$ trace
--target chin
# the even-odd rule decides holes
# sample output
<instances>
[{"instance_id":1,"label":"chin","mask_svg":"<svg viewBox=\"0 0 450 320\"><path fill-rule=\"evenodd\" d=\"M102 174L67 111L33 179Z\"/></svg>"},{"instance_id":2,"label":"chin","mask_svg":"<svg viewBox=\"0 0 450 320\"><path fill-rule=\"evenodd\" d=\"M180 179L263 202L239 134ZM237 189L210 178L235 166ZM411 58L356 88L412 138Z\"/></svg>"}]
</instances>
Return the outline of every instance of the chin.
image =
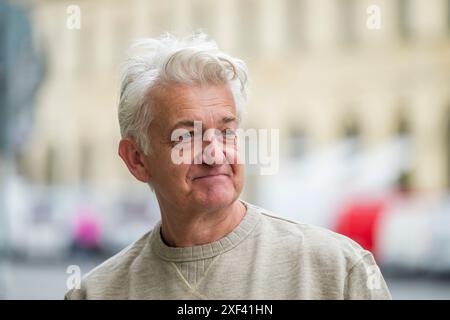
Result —
<instances>
[{"instance_id":1,"label":"chin","mask_svg":"<svg viewBox=\"0 0 450 320\"><path fill-rule=\"evenodd\" d=\"M215 187L202 190L198 190L193 194L197 203L203 207L208 208L215 209L219 209L228 206L234 202L236 198L236 192L233 186L215 186Z\"/></svg>"}]
</instances>

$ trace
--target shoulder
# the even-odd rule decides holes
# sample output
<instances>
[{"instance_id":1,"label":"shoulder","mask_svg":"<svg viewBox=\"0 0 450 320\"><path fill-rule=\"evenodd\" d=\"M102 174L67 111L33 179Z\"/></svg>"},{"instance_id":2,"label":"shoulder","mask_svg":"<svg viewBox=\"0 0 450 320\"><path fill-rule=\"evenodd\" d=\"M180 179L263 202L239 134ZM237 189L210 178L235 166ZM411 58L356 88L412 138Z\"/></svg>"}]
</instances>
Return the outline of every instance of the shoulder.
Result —
<instances>
[{"instance_id":1,"label":"shoulder","mask_svg":"<svg viewBox=\"0 0 450 320\"><path fill-rule=\"evenodd\" d=\"M287 272L294 277L296 272L299 278L307 279L307 288L313 296L325 298L366 299L391 299L390 293L372 254L350 238L325 228L284 218L264 209L254 206L260 214L260 226L253 242L258 243L259 247L269 251L266 255L271 257L271 261L278 261L277 268L284 264L289 267Z\"/></svg>"},{"instance_id":2,"label":"shoulder","mask_svg":"<svg viewBox=\"0 0 450 320\"><path fill-rule=\"evenodd\" d=\"M153 229L145 234L139 239L93 269L83 276L80 288L71 290L66 293L65 299L86 299L100 297L102 298L109 297L110 294L117 293L117 288L127 288L126 283L128 279L129 270L132 266L134 262L141 254L145 249ZM114 291L112 287L116 288ZM110 298L115 298L111 296Z\"/></svg>"},{"instance_id":3,"label":"shoulder","mask_svg":"<svg viewBox=\"0 0 450 320\"><path fill-rule=\"evenodd\" d=\"M281 245L286 247L287 251L292 252L292 248L298 251L297 253L302 255L302 259L308 259L313 263L320 263L322 266L339 264L346 267L347 271L372 254L363 248L357 243L349 238L325 228L289 219L283 218L267 210L255 206L261 214L261 232L273 242L277 242Z\"/></svg>"}]
</instances>

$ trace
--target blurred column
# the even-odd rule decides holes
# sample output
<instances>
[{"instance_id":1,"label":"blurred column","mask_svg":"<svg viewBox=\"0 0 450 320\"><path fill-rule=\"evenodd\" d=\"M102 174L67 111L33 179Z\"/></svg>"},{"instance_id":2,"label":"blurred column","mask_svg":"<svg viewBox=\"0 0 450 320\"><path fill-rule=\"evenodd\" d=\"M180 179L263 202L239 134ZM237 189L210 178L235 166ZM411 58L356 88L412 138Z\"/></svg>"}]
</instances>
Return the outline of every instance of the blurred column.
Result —
<instances>
[{"instance_id":1,"label":"blurred column","mask_svg":"<svg viewBox=\"0 0 450 320\"><path fill-rule=\"evenodd\" d=\"M282 31L285 33L284 39L283 39L286 43L286 47L296 56L299 49L301 50L305 49L306 41L306 28L305 30L307 12L305 4L305 0L285 0L285 16L282 22L287 29Z\"/></svg>"},{"instance_id":2,"label":"blurred column","mask_svg":"<svg viewBox=\"0 0 450 320\"><path fill-rule=\"evenodd\" d=\"M328 98L330 99L316 99L307 102L307 107L310 111L310 115L308 117L308 123L307 125L308 131L313 140L313 147L321 148L329 145L334 142L339 138L342 115L342 108L339 108L339 103L334 99Z\"/></svg>"},{"instance_id":3,"label":"blurred column","mask_svg":"<svg viewBox=\"0 0 450 320\"><path fill-rule=\"evenodd\" d=\"M63 19L64 23L57 19L49 19L54 21L54 23L47 25L47 33L51 36L52 32L56 33L58 39L54 39L52 50L52 57L55 58L51 60L55 63L55 68L54 73L62 75L66 77L72 78L74 74L78 72L80 53L80 42L82 33L88 32L88 28L87 23L89 10L85 8L81 8L81 24L80 29L69 29L66 24L66 19ZM66 12L68 6L56 4L57 5L49 5L49 9L48 16L60 16L64 13L66 18L70 16Z\"/></svg>"},{"instance_id":4,"label":"blurred column","mask_svg":"<svg viewBox=\"0 0 450 320\"><path fill-rule=\"evenodd\" d=\"M220 17L215 16L216 12L214 9L218 2L217 0L191 0L190 5L191 9L190 10L191 27L195 30L201 30L206 33L213 38L215 38L213 27L214 21Z\"/></svg>"},{"instance_id":5,"label":"blurred column","mask_svg":"<svg viewBox=\"0 0 450 320\"><path fill-rule=\"evenodd\" d=\"M228 52L233 51L236 47L236 42L237 38L236 34L238 31L236 28L237 20L236 22L237 12L237 0L228 0L226 1L215 1L214 11L213 28L215 31L216 36L216 40L218 44L223 50Z\"/></svg>"},{"instance_id":6,"label":"blurred column","mask_svg":"<svg viewBox=\"0 0 450 320\"><path fill-rule=\"evenodd\" d=\"M259 26L263 23L260 18L261 14L261 2L258 0L240 0L236 2L236 25L237 49L239 50L239 54L248 57L259 57L261 54L261 40L263 36Z\"/></svg>"},{"instance_id":7,"label":"blurred column","mask_svg":"<svg viewBox=\"0 0 450 320\"><path fill-rule=\"evenodd\" d=\"M394 98L378 91L378 94L365 95L360 102L361 104L362 118L361 116L362 126L364 129L363 134L364 144L368 147L375 146L386 142L394 135L396 128L396 118L395 113L396 107Z\"/></svg>"},{"instance_id":8,"label":"blurred column","mask_svg":"<svg viewBox=\"0 0 450 320\"><path fill-rule=\"evenodd\" d=\"M280 53L282 53L285 46L285 28L282 27L285 26L286 12L285 14L286 5L285 1L261 0L259 3L260 7L259 26L257 35L261 44L261 48L263 55L275 57L278 58Z\"/></svg>"},{"instance_id":9,"label":"blurred column","mask_svg":"<svg viewBox=\"0 0 450 320\"><path fill-rule=\"evenodd\" d=\"M131 12L129 16L129 21L131 24L131 33L133 38L137 38L150 37L149 32L152 21L151 18L151 13L153 5L150 1L146 0L134 0ZM129 39L130 41L133 39Z\"/></svg>"},{"instance_id":10,"label":"blurred column","mask_svg":"<svg viewBox=\"0 0 450 320\"><path fill-rule=\"evenodd\" d=\"M39 43L45 44L46 52L45 50L46 58L45 56L47 71L46 77L40 92L40 97L37 103L35 123L32 130L32 135L30 138L30 144L26 152L25 162L27 169L32 181L42 183L45 179L45 166L46 152L48 147L48 143L46 133L48 129L45 119L46 119L45 112L49 110L49 104L41 103L49 90L49 83L51 79L50 75L56 66L51 60L48 53L52 51L52 44L55 43L55 39L62 28L54 28L58 20L50 18L55 15L56 10L51 10L52 5L47 5L39 6L32 12L35 32L39 35ZM48 30L52 30L53 27L54 33L49 33ZM60 22L62 25L64 22Z\"/></svg>"},{"instance_id":11,"label":"blurred column","mask_svg":"<svg viewBox=\"0 0 450 320\"><path fill-rule=\"evenodd\" d=\"M435 0L431 1L417 0L409 0L410 10L409 10L411 25L411 31L414 37L421 41L430 41L441 40L445 38L447 31L447 25L449 17L449 11L448 6L450 5L447 0Z\"/></svg>"},{"instance_id":12,"label":"blurred column","mask_svg":"<svg viewBox=\"0 0 450 320\"><path fill-rule=\"evenodd\" d=\"M412 162L414 172L413 183L416 188L426 191L442 191L446 186L446 133L445 100L433 90L414 92L412 101L413 123L414 158Z\"/></svg>"},{"instance_id":13,"label":"blurred column","mask_svg":"<svg viewBox=\"0 0 450 320\"><path fill-rule=\"evenodd\" d=\"M338 43L340 36L341 25L339 23L339 14L338 10L339 1L321 0L305 0L305 9L307 12L305 16L306 20L305 26L306 30L307 47L314 49L327 49L335 47Z\"/></svg>"},{"instance_id":14,"label":"blurred column","mask_svg":"<svg viewBox=\"0 0 450 320\"><path fill-rule=\"evenodd\" d=\"M171 13L171 17L167 17L167 19L171 19L172 23L171 24L174 32L183 36L193 31L192 28L192 23L191 19L192 15L191 11L192 7L190 1L182 0L172 0L172 5L169 11ZM157 7L159 5L153 4ZM162 3L159 0L158 3Z\"/></svg>"},{"instance_id":15,"label":"blurred column","mask_svg":"<svg viewBox=\"0 0 450 320\"><path fill-rule=\"evenodd\" d=\"M113 67L115 54L114 45L114 37L118 37L114 33L114 23L110 6L104 5L102 7L98 6L96 8L96 19L95 28L93 28L93 39L92 43L95 43L93 60L96 62L92 63L92 67L96 73L104 73L116 68ZM137 24L138 19L131 19L133 26ZM87 48L83 48L83 50L90 50Z\"/></svg>"},{"instance_id":16,"label":"blurred column","mask_svg":"<svg viewBox=\"0 0 450 320\"><path fill-rule=\"evenodd\" d=\"M82 6L81 11L81 29L68 29L65 23L61 23L56 19L51 19L56 23L47 25L46 33L50 35L55 31L58 36L54 40L54 46L50 47L51 60L54 64L49 74L47 93L40 102L41 108L41 121L52 124L44 127L46 139L49 143L48 150L54 150L49 152L54 155L54 167L52 168L56 182L63 183L77 183L79 178L78 139L78 130L79 116L83 107L79 102L80 98L78 90L82 73L86 70L86 66L82 64L83 50L91 50L91 48L82 48L81 41L84 35L92 33L92 19L95 15L91 6ZM66 14L67 5L59 4L49 5L49 11L57 15Z\"/></svg>"},{"instance_id":17,"label":"blurred column","mask_svg":"<svg viewBox=\"0 0 450 320\"><path fill-rule=\"evenodd\" d=\"M83 80L83 74L89 75L91 68L94 68L92 61L88 61L90 55L85 55L86 52L92 50L87 46L93 46L95 51L95 24L96 12L94 13L95 7L91 4L82 8L82 22L80 30L73 30L65 29L63 39L59 39L66 44L58 49L63 52L61 59L67 54L71 57L64 71L63 81L59 76L55 77L59 80L55 85L55 92L57 92L57 97L52 111L58 116L54 119L58 124L55 129L52 139L54 142L56 159L55 164L55 173L56 183L69 184L78 184L80 179L79 138L80 134L79 130L81 110L87 107L79 105L81 92L80 88L80 84ZM92 67L86 69L86 64Z\"/></svg>"}]
</instances>

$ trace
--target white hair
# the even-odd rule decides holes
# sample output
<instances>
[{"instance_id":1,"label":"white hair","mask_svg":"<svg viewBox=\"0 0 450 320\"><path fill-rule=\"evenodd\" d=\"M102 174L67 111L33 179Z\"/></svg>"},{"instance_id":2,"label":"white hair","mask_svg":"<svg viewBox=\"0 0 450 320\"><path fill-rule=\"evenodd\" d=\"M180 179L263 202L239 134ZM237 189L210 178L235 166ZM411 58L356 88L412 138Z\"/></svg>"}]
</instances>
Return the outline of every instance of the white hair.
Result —
<instances>
[{"instance_id":1,"label":"white hair","mask_svg":"<svg viewBox=\"0 0 450 320\"><path fill-rule=\"evenodd\" d=\"M179 39L168 33L159 37L141 39L134 42L129 49L128 57L125 62L121 81L119 109L118 113L120 129L122 137L132 137L146 155L151 152L148 130L152 117L152 106L153 102L151 90L157 86L166 86L172 84L187 84L191 85L206 84L224 84L229 86L237 109L238 118L240 120L243 106L247 100L248 92L248 84L247 67L243 61L230 56L219 50L217 44L204 33L195 33L188 37Z\"/></svg>"}]
</instances>

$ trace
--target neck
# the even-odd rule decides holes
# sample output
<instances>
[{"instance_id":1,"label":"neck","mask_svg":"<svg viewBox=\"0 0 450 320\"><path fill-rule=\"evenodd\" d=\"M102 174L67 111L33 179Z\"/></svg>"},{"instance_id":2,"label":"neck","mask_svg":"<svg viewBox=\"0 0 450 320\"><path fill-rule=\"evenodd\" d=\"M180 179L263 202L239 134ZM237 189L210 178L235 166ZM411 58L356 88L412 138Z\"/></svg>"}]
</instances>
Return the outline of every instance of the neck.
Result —
<instances>
[{"instance_id":1,"label":"neck","mask_svg":"<svg viewBox=\"0 0 450 320\"><path fill-rule=\"evenodd\" d=\"M174 247L188 247L210 243L219 240L234 230L244 217L246 212L246 207L241 201L235 200L232 204L227 207L212 211L184 212L183 208L168 208L160 204L162 221L162 227L161 234L164 241L167 245Z\"/></svg>"}]
</instances>

